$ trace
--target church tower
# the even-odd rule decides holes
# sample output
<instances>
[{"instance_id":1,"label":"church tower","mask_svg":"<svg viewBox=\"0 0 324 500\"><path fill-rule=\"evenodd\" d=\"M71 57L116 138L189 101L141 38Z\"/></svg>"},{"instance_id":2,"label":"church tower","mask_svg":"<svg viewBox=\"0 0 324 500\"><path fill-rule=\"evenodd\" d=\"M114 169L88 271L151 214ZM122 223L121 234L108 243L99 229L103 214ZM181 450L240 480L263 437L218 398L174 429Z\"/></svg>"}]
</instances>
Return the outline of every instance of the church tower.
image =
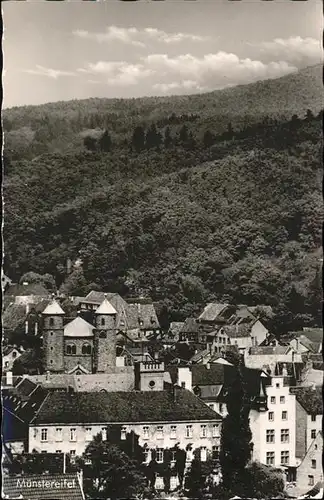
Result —
<instances>
[{"instance_id":1,"label":"church tower","mask_svg":"<svg viewBox=\"0 0 324 500\"><path fill-rule=\"evenodd\" d=\"M52 372L64 372L64 333L63 320L65 313L57 301L53 298L52 302L46 307L42 314L44 322L43 331L43 343L45 359L45 370Z\"/></svg>"},{"instance_id":2,"label":"church tower","mask_svg":"<svg viewBox=\"0 0 324 500\"><path fill-rule=\"evenodd\" d=\"M97 373L107 373L112 371L116 366L116 320L117 312L107 299L106 295L104 300L95 312L96 325L95 338L95 369Z\"/></svg>"}]
</instances>

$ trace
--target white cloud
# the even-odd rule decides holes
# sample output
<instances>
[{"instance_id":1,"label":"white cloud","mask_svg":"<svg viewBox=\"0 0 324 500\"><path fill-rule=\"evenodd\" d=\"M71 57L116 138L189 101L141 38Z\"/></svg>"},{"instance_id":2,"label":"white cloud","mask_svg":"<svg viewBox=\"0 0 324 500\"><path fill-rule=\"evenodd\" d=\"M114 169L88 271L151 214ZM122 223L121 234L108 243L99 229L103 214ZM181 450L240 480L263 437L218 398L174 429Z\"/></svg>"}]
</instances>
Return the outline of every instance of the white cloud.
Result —
<instances>
[{"instance_id":1,"label":"white cloud","mask_svg":"<svg viewBox=\"0 0 324 500\"><path fill-rule=\"evenodd\" d=\"M102 43L112 41L118 41L138 47L144 47L153 40L168 44L177 43L187 41L200 42L210 40L210 37L197 35L186 33L168 33L164 31L153 28L147 28L140 30L134 27L126 28L122 28L115 26L109 26L104 33L95 33L82 30L77 30L72 33L79 38L96 41Z\"/></svg>"},{"instance_id":2,"label":"white cloud","mask_svg":"<svg viewBox=\"0 0 324 500\"><path fill-rule=\"evenodd\" d=\"M170 57L166 54L153 54L141 59L144 65L162 77L168 77L169 82L186 81L190 81L195 82L197 86L211 89L223 87L234 84L240 84L270 78L274 78L282 76L296 70L296 68L283 61L275 62L271 62L267 64L257 60L245 59L241 59L235 54L223 52L219 52L215 54L211 53L200 58L189 54L185 54L173 57Z\"/></svg>"},{"instance_id":3,"label":"white cloud","mask_svg":"<svg viewBox=\"0 0 324 500\"><path fill-rule=\"evenodd\" d=\"M163 83L157 83L153 85L153 88L159 92L166 93L172 92L187 91L201 92L207 89L199 85L196 81L190 80L184 80L179 82Z\"/></svg>"},{"instance_id":4,"label":"white cloud","mask_svg":"<svg viewBox=\"0 0 324 500\"><path fill-rule=\"evenodd\" d=\"M270 42L263 42L259 47L262 54L267 55L273 59L281 59L295 64L304 65L309 65L321 62L323 57L320 41L310 37L304 38L298 36L285 39L281 38L277 38Z\"/></svg>"},{"instance_id":5,"label":"white cloud","mask_svg":"<svg viewBox=\"0 0 324 500\"><path fill-rule=\"evenodd\" d=\"M99 61L96 63L89 63L86 68L79 68L78 71L82 73L87 73L104 77L104 81L101 83L106 83L110 85L134 85L153 74L153 70L146 68L141 64L130 64L124 61L113 62Z\"/></svg>"},{"instance_id":6,"label":"white cloud","mask_svg":"<svg viewBox=\"0 0 324 500\"><path fill-rule=\"evenodd\" d=\"M59 70L48 68L38 65L36 65L36 69L28 69L23 71L26 73L36 75L43 76L54 79L56 79L63 76L75 76L74 72Z\"/></svg>"}]
</instances>

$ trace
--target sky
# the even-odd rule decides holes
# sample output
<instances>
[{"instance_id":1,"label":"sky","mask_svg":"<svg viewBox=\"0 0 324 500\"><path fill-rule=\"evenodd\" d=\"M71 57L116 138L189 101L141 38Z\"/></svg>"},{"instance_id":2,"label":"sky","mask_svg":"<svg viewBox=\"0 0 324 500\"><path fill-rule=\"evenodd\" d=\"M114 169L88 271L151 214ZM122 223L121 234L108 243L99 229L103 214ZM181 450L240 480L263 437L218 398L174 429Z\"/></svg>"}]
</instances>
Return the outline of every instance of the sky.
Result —
<instances>
[{"instance_id":1,"label":"sky","mask_svg":"<svg viewBox=\"0 0 324 500\"><path fill-rule=\"evenodd\" d=\"M4 29L3 51L4 59L3 85L4 93L3 108L25 105L93 97L121 98L198 93L285 75L301 68L321 62L322 1L318 0L294 2L287 0L275 0L267 2L259 0L243 0L237 3L226 0L204 0L188 1L180 0L125 2L114 0L99 3L85 2L43 2L35 0L31 2L2 2Z\"/></svg>"}]
</instances>

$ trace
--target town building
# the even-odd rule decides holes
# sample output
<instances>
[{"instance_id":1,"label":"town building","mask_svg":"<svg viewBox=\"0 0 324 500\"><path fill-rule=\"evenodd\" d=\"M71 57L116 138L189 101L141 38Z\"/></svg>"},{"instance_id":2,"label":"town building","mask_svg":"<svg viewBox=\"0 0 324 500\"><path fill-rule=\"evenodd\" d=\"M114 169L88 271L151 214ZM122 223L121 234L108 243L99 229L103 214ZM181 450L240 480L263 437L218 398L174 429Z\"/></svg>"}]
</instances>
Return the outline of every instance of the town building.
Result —
<instances>
[{"instance_id":1,"label":"town building","mask_svg":"<svg viewBox=\"0 0 324 500\"><path fill-rule=\"evenodd\" d=\"M295 494L299 495L304 493L313 487L318 483L323 481L323 432L321 430L317 432L316 437L312 441L306 453L297 469L296 489L294 491Z\"/></svg>"},{"instance_id":2,"label":"town building","mask_svg":"<svg viewBox=\"0 0 324 500\"><path fill-rule=\"evenodd\" d=\"M295 439L296 433L296 396L290 392L290 388L283 376L272 376L268 380L265 390L267 401L267 407L261 411L252 409L250 412L250 427L252 432L254 445L253 450L253 459L267 465L277 467L283 467L287 469L289 479L294 477L296 465L296 443Z\"/></svg>"},{"instance_id":3,"label":"town building","mask_svg":"<svg viewBox=\"0 0 324 500\"><path fill-rule=\"evenodd\" d=\"M4 372L11 371L14 363L16 359L17 359L21 356L23 351L14 346L4 346L2 352L2 371Z\"/></svg>"}]
</instances>

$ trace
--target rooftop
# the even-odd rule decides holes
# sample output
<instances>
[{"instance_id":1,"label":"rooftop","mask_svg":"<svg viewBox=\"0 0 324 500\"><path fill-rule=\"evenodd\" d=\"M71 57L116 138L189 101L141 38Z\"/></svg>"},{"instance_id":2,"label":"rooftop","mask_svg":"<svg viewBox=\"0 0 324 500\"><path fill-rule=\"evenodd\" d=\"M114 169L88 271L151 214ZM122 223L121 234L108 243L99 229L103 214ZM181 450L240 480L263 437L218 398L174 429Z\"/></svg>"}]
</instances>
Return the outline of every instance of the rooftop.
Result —
<instances>
[{"instance_id":1,"label":"rooftop","mask_svg":"<svg viewBox=\"0 0 324 500\"><path fill-rule=\"evenodd\" d=\"M80 393L54 392L49 394L33 422L36 424L59 423L63 424L76 423L142 422L165 421L213 420L218 416L209 408L189 391L178 388L175 398L170 391L142 392L118 392Z\"/></svg>"},{"instance_id":2,"label":"rooftop","mask_svg":"<svg viewBox=\"0 0 324 500\"><path fill-rule=\"evenodd\" d=\"M51 303L49 303L42 313L44 315L64 315L65 313L59 304L54 298Z\"/></svg>"},{"instance_id":3,"label":"rooftop","mask_svg":"<svg viewBox=\"0 0 324 500\"><path fill-rule=\"evenodd\" d=\"M288 354L288 352L292 349L288 346L284 346L278 345L276 346L265 346L251 347L249 351L250 356L251 355L281 355Z\"/></svg>"},{"instance_id":4,"label":"rooftop","mask_svg":"<svg viewBox=\"0 0 324 500\"><path fill-rule=\"evenodd\" d=\"M117 311L107 299L106 296L105 296L104 300L96 310L95 313L98 315L113 315L117 314Z\"/></svg>"},{"instance_id":5,"label":"rooftop","mask_svg":"<svg viewBox=\"0 0 324 500\"><path fill-rule=\"evenodd\" d=\"M241 324L231 325L225 325L222 329L222 330L228 337L233 338L238 338L249 337L251 332L251 324L242 323Z\"/></svg>"},{"instance_id":6,"label":"rooftop","mask_svg":"<svg viewBox=\"0 0 324 500\"><path fill-rule=\"evenodd\" d=\"M93 335L94 326L89 323L82 318L78 317L73 320L64 326L64 336L67 337L92 337Z\"/></svg>"},{"instance_id":7,"label":"rooftop","mask_svg":"<svg viewBox=\"0 0 324 500\"><path fill-rule=\"evenodd\" d=\"M204 321L216 321L221 314L226 310L229 304L212 303L208 303L210 304L207 304L202 313L199 317L199 320Z\"/></svg>"}]
</instances>

